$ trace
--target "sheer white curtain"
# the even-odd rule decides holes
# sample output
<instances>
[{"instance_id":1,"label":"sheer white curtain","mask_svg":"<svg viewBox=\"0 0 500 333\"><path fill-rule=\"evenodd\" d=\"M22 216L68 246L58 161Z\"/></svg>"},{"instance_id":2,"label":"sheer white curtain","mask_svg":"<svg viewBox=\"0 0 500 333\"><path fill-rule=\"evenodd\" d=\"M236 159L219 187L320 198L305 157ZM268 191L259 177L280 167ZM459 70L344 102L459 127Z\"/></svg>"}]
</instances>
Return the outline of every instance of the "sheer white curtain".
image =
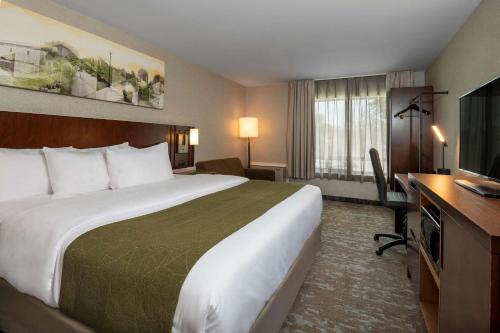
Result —
<instances>
[{"instance_id":1,"label":"sheer white curtain","mask_svg":"<svg viewBox=\"0 0 500 333\"><path fill-rule=\"evenodd\" d=\"M347 80L327 80L323 81L316 81L315 86L316 93L315 110L316 136L315 144L316 150L316 175L320 177L346 179L348 166L348 139L347 122L348 116L346 104L347 94Z\"/></svg>"},{"instance_id":2,"label":"sheer white curtain","mask_svg":"<svg viewBox=\"0 0 500 333\"><path fill-rule=\"evenodd\" d=\"M379 152L385 173L387 173L387 114L386 99L385 76L374 76L355 78L317 81L315 86L316 94L315 110L316 116L316 174L320 177L343 179L349 180L354 179L362 181L367 177L372 178L373 172L369 155L369 148L376 148Z\"/></svg>"},{"instance_id":3,"label":"sheer white curtain","mask_svg":"<svg viewBox=\"0 0 500 333\"><path fill-rule=\"evenodd\" d=\"M389 90L392 88L414 87L415 81L415 75L414 71L397 71L399 72L395 72L387 73L386 78L386 89Z\"/></svg>"},{"instance_id":4,"label":"sheer white curtain","mask_svg":"<svg viewBox=\"0 0 500 333\"><path fill-rule=\"evenodd\" d=\"M365 176L372 176L374 175L369 153L369 149L374 148L378 150L384 173L387 174L387 110L385 80L385 76L374 76L349 79L350 113L350 121L349 126L350 130L351 172L351 176L358 176L362 182Z\"/></svg>"}]
</instances>

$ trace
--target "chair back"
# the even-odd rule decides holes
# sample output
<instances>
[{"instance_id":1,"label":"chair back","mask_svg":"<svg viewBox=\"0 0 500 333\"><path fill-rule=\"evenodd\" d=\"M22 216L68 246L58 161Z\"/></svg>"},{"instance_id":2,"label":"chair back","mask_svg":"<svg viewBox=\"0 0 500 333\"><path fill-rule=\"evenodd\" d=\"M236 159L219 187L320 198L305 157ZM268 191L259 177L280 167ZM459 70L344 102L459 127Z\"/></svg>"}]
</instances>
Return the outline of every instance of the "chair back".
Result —
<instances>
[{"instance_id":1,"label":"chair back","mask_svg":"<svg viewBox=\"0 0 500 333\"><path fill-rule=\"evenodd\" d=\"M378 152L376 149L372 148L369 151L370 157L374 172L375 180L377 187L379 199L384 205L387 205L387 183L383 171Z\"/></svg>"},{"instance_id":2,"label":"chair back","mask_svg":"<svg viewBox=\"0 0 500 333\"><path fill-rule=\"evenodd\" d=\"M491 178L498 179L500 179L500 154L496 154L495 158L489 171L487 176Z\"/></svg>"}]
</instances>

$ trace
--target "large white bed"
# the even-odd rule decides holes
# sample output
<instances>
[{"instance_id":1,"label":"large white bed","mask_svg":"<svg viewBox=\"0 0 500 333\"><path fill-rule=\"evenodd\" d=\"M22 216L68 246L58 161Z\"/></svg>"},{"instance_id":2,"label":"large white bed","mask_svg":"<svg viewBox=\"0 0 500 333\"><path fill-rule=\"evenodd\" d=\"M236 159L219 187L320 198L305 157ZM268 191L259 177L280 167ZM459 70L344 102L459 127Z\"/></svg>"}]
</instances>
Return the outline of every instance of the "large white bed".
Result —
<instances>
[{"instance_id":1,"label":"large white bed","mask_svg":"<svg viewBox=\"0 0 500 333\"><path fill-rule=\"evenodd\" d=\"M319 224L322 205L321 193L317 187L307 185L243 228L221 241L202 256L190 271L182 286L174 318L173 332L249 332L265 306L281 285L305 244ZM107 190L66 198L54 199L47 195L0 203L0 276L21 292L35 297L51 307L58 307L63 258L65 250L71 242L84 233L97 227L169 208L202 196L240 185L249 180L241 177L214 175L177 176L171 180L114 190Z\"/></svg>"},{"instance_id":2,"label":"large white bed","mask_svg":"<svg viewBox=\"0 0 500 333\"><path fill-rule=\"evenodd\" d=\"M124 226L130 219L142 221L153 213L162 214L195 206L215 196L219 198L251 188L248 179L242 177L214 175L172 176L172 169L194 165L194 146L189 146L188 153L180 154L176 149L178 134L186 131L190 126L183 126L8 112L0 112L0 154L3 162L0 166L0 256L0 332L56 332L87 333L95 331L90 322L79 318L80 312L67 312L64 308L65 283L68 270L62 267L75 245L83 238L100 230ZM168 319L161 306L155 323L166 323L158 327L173 327L173 332L273 332L278 331L295 298L319 247L322 200L320 190L315 186L293 187L294 190L276 200L267 201L262 210L239 200L239 205L252 212L252 217L243 224L207 245L183 273L182 279L175 282L176 294L169 299ZM114 273L127 265L101 266L90 274L98 276L104 270ZM95 301L76 298L74 304L89 304L109 320ZM188 210L191 216L196 216L196 226L204 225L207 216ZM129 271L103 280L114 285L116 276L132 276ZM232 215L224 209L224 221L232 222ZM141 321L129 331L141 332ZM161 237L173 236L177 230L171 229ZM79 152L58 146L84 148ZM252 200L262 194L253 189ZM156 293L158 289L144 286L149 292ZM210 208L222 209L223 201ZM133 290L125 288L133 298L137 295ZM112 233L103 243L113 242ZM74 267L85 268L80 262L74 262Z\"/></svg>"}]
</instances>

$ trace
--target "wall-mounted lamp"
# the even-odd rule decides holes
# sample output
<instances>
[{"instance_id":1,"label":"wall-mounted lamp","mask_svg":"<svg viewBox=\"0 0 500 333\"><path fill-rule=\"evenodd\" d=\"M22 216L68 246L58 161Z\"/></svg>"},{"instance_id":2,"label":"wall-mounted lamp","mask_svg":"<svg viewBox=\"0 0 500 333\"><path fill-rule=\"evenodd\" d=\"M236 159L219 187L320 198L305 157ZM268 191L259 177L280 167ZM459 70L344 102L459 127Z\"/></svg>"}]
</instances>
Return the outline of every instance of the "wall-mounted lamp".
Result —
<instances>
[{"instance_id":1,"label":"wall-mounted lamp","mask_svg":"<svg viewBox=\"0 0 500 333\"><path fill-rule=\"evenodd\" d=\"M437 125L433 125L432 128L436 136L441 143L442 145L442 168L438 168L437 171L438 174L443 174L448 175L451 173L450 170L445 168L445 159L444 161L445 153L445 149L448 145L445 138Z\"/></svg>"},{"instance_id":2,"label":"wall-mounted lamp","mask_svg":"<svg viewBox=\"0 0 500 333\"><path fill-rule=\"evenodd\" d=\"M197 128L191 128L189 132L189 144L195 146L199 144L199 129Z\"/></svg>"},{"instance_id":3,"label":"wall-mounted lamp","mask_svg":"<svg viewBox=\"0 0 500 333\"><path fill-rule=\"evenodd\" d=\"M248 146L247 151L248 155L247 158L248 164L248 168L250 168L250 160L251 162L250 153L250 138L254 138L258 137L258 118L254 117L242 117L240 118L239 119L239 126L240 138L247 138L248 142Z\"/></svg>"}]
</instances>

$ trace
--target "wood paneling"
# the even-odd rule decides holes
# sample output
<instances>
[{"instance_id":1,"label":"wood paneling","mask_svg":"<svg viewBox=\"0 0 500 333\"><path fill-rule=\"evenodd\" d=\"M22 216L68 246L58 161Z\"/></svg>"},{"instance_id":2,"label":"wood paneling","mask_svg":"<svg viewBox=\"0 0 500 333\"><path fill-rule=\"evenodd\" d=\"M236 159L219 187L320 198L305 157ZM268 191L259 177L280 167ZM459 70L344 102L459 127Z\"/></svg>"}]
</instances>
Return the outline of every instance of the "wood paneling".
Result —
<instances>
[{"instance_id":1,"label":"wood paneling","mask_svg":"<svg viewBox=\"0 0 500 333\"><path fill-rule=\"evenodd\" d=\"M390 155L391 165L390 185L393 183L395 173L419 172L418 166L419 146L419 112L412 111L413 117L398 118L394 118L395 114L408 107L410 100L417 96L423 92L432 92L434 87L418 87L414 88L393 88L390 92L390 105L391 141L391 151ZM422 146L422 159L421 172L432 172L433 166L433 135L431 130L431 126L433 121L433 115L423 117ZM424 101L423 108L433 113L433 96L426 95L421 99Z\"/></svg>"},{"instance_id":2,"label":"wood paneling","mask_svg":"<svg viewBox=\"0 0 500 333\"><path fill-rule=\"evenodd\" d=\"M0 148L27 148L58 147L72 146L78 148L84 148L99 147L118 144L128 141L131 146L141 148L167 141L169 145L170 158L174 169L182 167L194 166L194 147L190 145L188 154L178 154L186 157L175 156L175 133L178 128L190 128L186 126L180 126L111 120L35 114L0 111Z\"/></svg>"}]
</instances>

